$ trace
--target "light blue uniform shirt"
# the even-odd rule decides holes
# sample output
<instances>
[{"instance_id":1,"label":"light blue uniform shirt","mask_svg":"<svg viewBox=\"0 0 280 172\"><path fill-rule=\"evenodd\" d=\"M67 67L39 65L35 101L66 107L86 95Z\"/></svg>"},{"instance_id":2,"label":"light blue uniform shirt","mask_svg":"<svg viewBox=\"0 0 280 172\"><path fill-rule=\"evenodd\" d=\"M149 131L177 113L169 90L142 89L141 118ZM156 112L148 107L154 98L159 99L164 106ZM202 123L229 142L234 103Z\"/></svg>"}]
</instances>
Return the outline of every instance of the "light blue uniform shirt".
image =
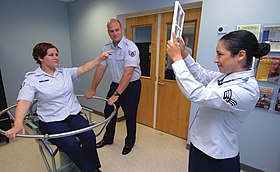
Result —
<instances>
[{"instance_id":1,"label":"light blue uniform shirt","mask_svg":"<svg viewBox=\"0 0 280 172\"><path fill-rule=\"evenodd\" d=\"M111 74L113 82L118 83L120 83L120 81L124 72L124 68L130 66L135 67L132 78L131 78L130 82L135 81L139 79L141 75L140 62L139 52L138 48L134 43L123 36L121 40L117 46L115 47L113 43L107 43L103 49L103 52L108 52L106 51L112 50L114 51L108 58L100 63L101 64L109 67Z\"/></svg>"},{"instance_id":2,"label":"light blue uniform shirt","mask_svg":"<svg viewBox=\"0 0 280 172\"><path fill-rule=\"evenodd\" d=\"M53 76L46 73L39 67L34 71L26 73L25 78L19 93L17 100L26 100L31 102L35 99L39 100L38 101L37 106L37 113L40 120L44 122L60 121L63 120L70 115L75 115L79 113L82 109L74 93L72 80L78 80L77 72L77 68L66 68L62 67L56 68Z\"/></svg>"},{"instance_id":3,"label":"light blue uniform shirt","mask_svg":"<svg viewBox=\"0 0 280 172\"><path fill-rule=\"evenodd\" d=\"M259 97L259 90L257 82L254 76L254 71L252 70L237 72L228 75L223 73L210 71L203 68L193 60L193 59L189 54L184 60L180 60L173 63L172 66L175 73L177 82L184 95L193 102L199 104L199 109L190 126L190 140L194 146L206 154L216 159L222 159L235 157L239 153L237 133L238 130L245 121L246 118L254 108Z\"/></svg>"}]
</instances>

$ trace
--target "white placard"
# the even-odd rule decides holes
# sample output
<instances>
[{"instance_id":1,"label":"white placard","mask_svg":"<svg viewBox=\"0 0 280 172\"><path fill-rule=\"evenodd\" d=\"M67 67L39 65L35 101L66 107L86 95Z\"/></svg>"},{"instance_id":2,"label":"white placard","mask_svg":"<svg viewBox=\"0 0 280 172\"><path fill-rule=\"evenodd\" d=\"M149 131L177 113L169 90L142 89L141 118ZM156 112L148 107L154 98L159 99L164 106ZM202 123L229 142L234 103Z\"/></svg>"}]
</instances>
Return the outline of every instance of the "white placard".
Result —
<instances>
[{"instance_id":1,"label":"white placard","mask_svg":"<svg viewBox=\"0 0 280 172\"><path fill-rule=\"evenodd\" d=\"M170 40L173 41L172 34L172 32L175 32L176 36L176 38L182 37L184 21L185 13L182 7L179 2L180 1L175 1L175 3L173 15L173 19L172 23L171 32Z\"/></svg>"},{"instance_id":2,"label":"white placard","mask_svg":"<svg viewBox=\"0 0 280 172\"><path fill-rule=\"evenodd\" d=\"M259 42L260 37L261 25L262 24L249 24L247 25L239 25L237 26L237 30L246 30L252 32L256 37Z\"/></svg>"}]
</instances>

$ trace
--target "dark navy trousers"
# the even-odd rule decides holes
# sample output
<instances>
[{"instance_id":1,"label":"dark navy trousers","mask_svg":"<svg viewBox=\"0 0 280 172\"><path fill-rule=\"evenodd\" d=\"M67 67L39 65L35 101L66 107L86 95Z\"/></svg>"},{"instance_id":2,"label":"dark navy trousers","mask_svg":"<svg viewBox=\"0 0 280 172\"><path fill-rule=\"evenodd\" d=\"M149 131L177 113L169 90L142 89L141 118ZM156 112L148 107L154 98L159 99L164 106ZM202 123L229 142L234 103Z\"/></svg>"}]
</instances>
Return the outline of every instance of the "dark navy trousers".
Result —
<instances>
[{"instance_id":1,"label":"dark navy trousers","mask_svg":"<svg viewBox=\"0 0 280 172\"><path fill-rule=\"evenodd\" d=\"M201 151L192 144L190 145L189 162L189 172L240 172L240 162L239 153L236 157L224 159L216 159L211 157L207 155L203 152Z\"/></svg>"},{"instance_id":2,"label":"dark navy trousers","mask_svg":"<svg viewBox=\"0 0 280 172\"><path fill-rule=\"evenodd\" d=\"M127 135L125 139L125 145L132 147L134 146L136 138L136 119L141 90L141 83L140 79L137 80L129 83L129 84L125 90L115 103L117 109L122 108L124 112L124 116L126 120L126 123ZM107 126L106 129L103 139L104 140L109 143L112 143L114 139L116 125L117 117L117 113L111 120ZM116 90L119 84L112 82L106 98L108 99L113 95ZM113 107L107 104L106 105L104 111L105 118L109 117L113 111Z\"/></svg>"},{"instance_id":3,"label":"dark navy trousers","mask_svg":"<svg viewBox=\"0 0 280 172\"><path fill-rule=\"evenodd\" d=\"M101 166L96 148L96 137L93 131L91 130L86 132L78 134L74 136L70 136L54 139L49 140L52 144L56 145L60 151L66 153L69 157L76 165L82 172L91 172L101 167ZM62 121L48 122L44 122L40 121L39 126L40 131L44 134L53 134L62 133L79 129L89 126L89 123L80 113L76 115L69 115L66 119Z\"/></svg>"}]
</instances>

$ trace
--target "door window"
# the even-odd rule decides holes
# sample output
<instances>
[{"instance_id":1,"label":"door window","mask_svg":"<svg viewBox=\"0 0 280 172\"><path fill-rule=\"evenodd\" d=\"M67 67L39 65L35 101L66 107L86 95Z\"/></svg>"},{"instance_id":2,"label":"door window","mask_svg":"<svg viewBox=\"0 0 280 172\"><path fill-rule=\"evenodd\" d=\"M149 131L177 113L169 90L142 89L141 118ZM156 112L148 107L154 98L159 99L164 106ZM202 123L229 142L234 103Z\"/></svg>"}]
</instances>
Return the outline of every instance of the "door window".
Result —
<instances>
[{"instance_id":1,"label":"door window","mask_svg":"<svg viewBox=\"0 0 280 172\"><path fill-rule=\"evenodd\" d=\"M151 44L152 30L152 26L148 26L146 27L138 27L133 29L133 41L137 46L139 50L140 54L140 64L142 76L150 77L150 73L151 57Z\"/></svg>"},{"instance_id":2,"label":"door window","mask_svg":"<svg viewBox=\"0 0 280 172\"><path fill-rule=\"evenodd\" d=\"M185 42L187 51L188 51L191 56L192 54L192 53L194 42L195 22L185 22L182 36ZM165 70L165 79L174 80L175 80L175 75L173 71L172 66L173 61L166 55ZM169 40L170 36L171 28L171 24L170 24L168 25L167 26L167 40Z\"/></svg>"}]
</instances>

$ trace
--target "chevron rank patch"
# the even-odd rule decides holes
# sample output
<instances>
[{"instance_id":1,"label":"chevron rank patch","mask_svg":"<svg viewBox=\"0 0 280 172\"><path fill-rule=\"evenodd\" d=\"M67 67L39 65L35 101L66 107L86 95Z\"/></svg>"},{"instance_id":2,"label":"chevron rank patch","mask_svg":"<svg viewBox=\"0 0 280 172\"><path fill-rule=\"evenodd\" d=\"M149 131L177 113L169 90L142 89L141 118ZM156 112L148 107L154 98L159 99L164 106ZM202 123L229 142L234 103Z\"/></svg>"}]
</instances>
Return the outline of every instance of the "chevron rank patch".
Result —
<instances>
[{"instance_id":1,"label":"chevron rank patch","mask_svg":"<svg viewBox=\"0 0 280 172\"><path fill-rule=\"evenodd\" d=\"M230 89L224 92L224 94L223 99L232 106L238 105L237 104L237 102L236 101L232 99L232 90Z\"/></svg>"},{"instance_id":2,"label":"chevron rank patch","mask_svg":"<svg viewBox=\"0 0 280 172\"><path fill-rule=\"evenodd\" d=\"M136 55L136 51L130 51L129 49L128 54L132 57L134 57Z\"/></svg>"}]
</instances>

